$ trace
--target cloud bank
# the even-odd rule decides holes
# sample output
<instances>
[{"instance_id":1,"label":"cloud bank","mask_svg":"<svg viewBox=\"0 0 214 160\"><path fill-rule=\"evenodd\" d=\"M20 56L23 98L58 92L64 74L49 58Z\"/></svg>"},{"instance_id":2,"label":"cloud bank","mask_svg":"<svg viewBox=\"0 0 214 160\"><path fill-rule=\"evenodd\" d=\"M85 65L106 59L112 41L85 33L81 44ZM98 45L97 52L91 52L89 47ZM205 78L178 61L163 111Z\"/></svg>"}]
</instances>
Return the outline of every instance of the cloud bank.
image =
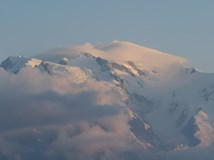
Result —
<instances>
[{"instance_id":1,"label":"cloud bank","mask_svg":"<svg viewBox=\"0 0 214 160\"><path fill-rule=\"evenodd\" d=\"M24 68L19 74L15 75L6 72L0 68L0 148L0 159L5 160L11 159L12 160L67 160L75 159L82 160L87 159L92 160L96 159L109 160L123 159L140 160L169 160L173 159L178 160L189 159L202 160L200 159L211 160L213 157L213 147L207 148L194 147L180 152L171 151L167 152L151 151L144 151L134 142L130 133L130 129L128 116L123 111L124 105L121 100L121 94L113 87L104 82L90 79L81 84L77 84L72 81L69 75L51 76L30 68Z\"/></svg>"},{"instance_id":2,"label":"cloud bank","mask_svg":"<svg viewBox=\"0 0 214 160\"><path fill-rule=\"evenodd\" d=\"M98 82L93 80L89 80L81 84L76 84L70 80L69 76L51 76L26 67L19 74L15 75L6 72L0 68L0 99L1 103L0 108L0 155L1 159L83 159L92 159L96 158L109 159L113 159L122 154L128 152L134 152L134 147L131 143L130 139L127 139L129 132L128 117L122 111L121 95L112 87L103 82Z\"/></svg>"}]
</instances>

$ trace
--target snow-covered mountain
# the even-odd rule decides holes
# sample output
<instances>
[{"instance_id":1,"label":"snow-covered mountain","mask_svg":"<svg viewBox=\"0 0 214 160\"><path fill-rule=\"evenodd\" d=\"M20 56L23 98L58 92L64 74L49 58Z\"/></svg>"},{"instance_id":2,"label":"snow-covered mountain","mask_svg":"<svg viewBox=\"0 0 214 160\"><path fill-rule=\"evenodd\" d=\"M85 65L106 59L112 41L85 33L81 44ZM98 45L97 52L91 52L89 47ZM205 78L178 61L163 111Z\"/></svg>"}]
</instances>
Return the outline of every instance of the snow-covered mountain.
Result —
<instances>
[{"instance_id":1,"label":"snow-covered mountain","mask_svg":"<svg viewBox=\"0 0 214 160\"><path fill-rule=\"evenodd\" d=\"M122 119L128 125L127 133L124 135L116 131L114 134L125 137L129 142L129 146L135 146L130 150L122 145L115 145L107 147L108 149L96 151L96 157L99 159L113 159L116 157L111 157L113 153L118 151L123 159L143 159L144 156L150 156L146 152L160 152L162 157L168 153L178 154L196 148L200 151L206 148L213 149L214 143L214 74L203 73L193 67L189 66L188 61L182 58L151 49L128 42L120 41L114 41L109 44L100 44L94 46L88 43L83 45L54 49L47 52L30 58L18 57L9 57L1 63L0 67L11 74L16 77L20 75L31 76L39 74L40 78L44 76L50 80L51 87L45 91L53 90L56 93L62 95L61 99L55 99L52 101L63 104L63 95L66 95L69 88L73 91L68 93L72 98L80 109L83 102L89 92L100 92L96 98L98 105L112 105L117 108L121 115L128 119ZM45 132L51 132L39 126L31 131L37 135L39 143L50 140L50 137L44 136ZM86 94L83 98L75 100L74 92L80 92ZM75 150L75 146L84 145L85 141L81 139L71 143L77 144L71 147ZM73 153L69 147L69 140L62 149L56 152L60 152L64 149L69 153ZM93 142L93 133L91 137L91 143L101 143L106 136ZM49 95L41 91L40 98L46 100ZM76 113L83 114L91 114L86 112L81 109ZM102 116L98 111L94 113L94 118ZM121 120L110 122L116 126ZM75 121L67 119L66 123L76 123ZM90 155L87 149L87 154L82 150L82 154ZM56 144L56 142L49 144L48 141L46 145L51 145ZM54 110L50 110L54 118ZM54 119L51 125L55 126ZM16 140L13 137L10 143ZM74 133L70 133L72 138ZM108 141L106 141L106 146L108 146ZM117 151L113 151L116 146ZM101 136L104 132L98 134ZM103 127L104 131L108 130ZM26 142L25 146L29 146ZM33 72L33 75L28 72ZM84 158L76 155L79 158Z\"/></svg>"}]
</instances>

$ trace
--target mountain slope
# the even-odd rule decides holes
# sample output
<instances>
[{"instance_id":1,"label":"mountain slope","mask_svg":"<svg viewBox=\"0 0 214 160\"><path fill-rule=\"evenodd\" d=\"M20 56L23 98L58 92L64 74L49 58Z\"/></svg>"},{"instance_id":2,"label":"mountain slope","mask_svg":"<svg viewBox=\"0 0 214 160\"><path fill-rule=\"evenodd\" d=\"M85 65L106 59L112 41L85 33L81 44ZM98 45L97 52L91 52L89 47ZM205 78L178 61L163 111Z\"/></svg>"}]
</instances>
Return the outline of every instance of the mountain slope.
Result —
<instances>
[{"instance_id":1,"label":"mountain slope","mask_svg":"<svg viewBox=\"0 0 214 160\"><path fill-rule=\"evenodd\" d=\"M82 104L81 100L74 96L77 93L86 94L90 92L91 95L99 93L94 101L100 105L112 105L118 109L117 114L127 117L118 120L126 124L125 135L120 133L116 128L115 135L125 136L125 139L130 140L129 144L135 148L134 155L140 155L136 151L152 151L156 150L160 151L169 152L173 151L180 152L196 147L213 147L214 139L214 110L212 106L214 105L214 74L209 74L201 72L189 65L185 59L164 53L128 42L120 41L114 41L109 44L101 44L93 46L89 44L71 47L59 48L31 58L17 57L10 57L1 63L0 67L19 76L26 73L29 68L41 73L40 77L46 77L51 85L47 92L54 91L50 95L57 94L66 96L67 92L69 97L73 97L72 102L76 99L78 108L81 108ZM103 123L98 120L92 123L101 124L104 131L98 133L103 136L106 127L109 125L108 122ZM58 102L56 103L64 104L63 97L53 100ZM99 151L104 158L108 155L102 153L106 151ZM80 109L79 114L85 114L83 109ZM93 117L100 117L98 113ZM72 120L65 123L74 123ZM74 148L79 145L79 140ZM101 110L105 111L105 106ZM41 93L46 95L47 93ZM101 142L101 139L97 141ZM40 97L46 99L42 96Z\"/></svg>"}]
</instances>

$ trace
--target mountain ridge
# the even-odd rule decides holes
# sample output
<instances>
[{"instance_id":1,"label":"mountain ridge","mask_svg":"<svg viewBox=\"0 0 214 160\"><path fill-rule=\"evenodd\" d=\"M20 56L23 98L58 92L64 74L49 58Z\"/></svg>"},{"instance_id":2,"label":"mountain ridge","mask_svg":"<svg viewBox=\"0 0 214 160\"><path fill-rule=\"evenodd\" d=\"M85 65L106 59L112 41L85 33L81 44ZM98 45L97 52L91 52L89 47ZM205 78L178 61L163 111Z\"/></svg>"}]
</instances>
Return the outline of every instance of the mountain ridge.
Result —
<instances>
[{"instance_id":1,"label":"mountain ridge","mask_svg":"<svg viewBox=\"0 0 214 160\"><path fill-rule=\"evenodd\" d=\"M127 118L129 128L127 134L130 135L126 138L133 142L135 147L144 151L149 151L158 150L162 152L174 151L179 152L196 147L212 147L214 143L214 111L212 108L214 98L214 74L207 74L199 71L193 67L187 65L187 61L182 58L174 56L150 49L128 42L113 41L112 43L105 45L92 46L90 43L82 46L61 48L31 58L17 57L10 57L1 63L0 68L17 75L22 74L24 70L32 69L41 73L41 77L47 76L53 87L54 94L64 94L69 90L69 86L77 92L83 91L84 94L93 90L97 83L105 89L100 88L101 93L96 100L99 104L106 105L118 100L116 108L119 109L121 114ZM120 97L116 100L111 96L116 94ZM126 57L121 57L124 55L131 54ZM62 86L66 84L67 88ZM81 88L83 84L84 88ZM129 57L136 56L133 58Z\"/></svg>"},{"instance_id":2,"label":"mountain ridge","mask_svg":"<svg viewBox=\"0 0 214 160\"><path fill-rule=\"evenodd\" d=\"M179 57L161 52L156 50L144 47L130 42L122 41L113 41L112 43L106 44L93 45L89 43L83 44L84 45L72 46L64 47L51 50L39 56L35 56L38 58L43 58L46 60L52 56L56 58L64 56L64 57L71 58L75 57L83 53L90 53L97 57L101 57L105 59L114 62L116 62L121 61L119 62L134 61L140 63L149 68L152 62L153 63L159 63L159 67L160 67L160 63L166 63L164 64L171 63L173 60L173 63L182 63L180 64L186 63L186 60L180 57ZM108 48L108 50L106 49L102 49L104 48ZM58 58L57 61L59 60Z\"/></svg>"}]
</instances>

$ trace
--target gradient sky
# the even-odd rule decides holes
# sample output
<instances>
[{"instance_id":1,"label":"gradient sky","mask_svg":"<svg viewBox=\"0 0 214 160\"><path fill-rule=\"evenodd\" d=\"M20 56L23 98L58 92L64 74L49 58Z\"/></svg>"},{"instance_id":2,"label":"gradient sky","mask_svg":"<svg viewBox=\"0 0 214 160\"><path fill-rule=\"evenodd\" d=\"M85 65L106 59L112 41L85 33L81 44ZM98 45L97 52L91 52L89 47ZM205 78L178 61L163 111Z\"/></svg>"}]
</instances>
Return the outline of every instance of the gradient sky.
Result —
<instances>
[{"instance_id":1,"label":"gradient sky","mask_svg":"<svg viewBox=\"0 0 214 160\"><path fill-rule=\"evenodd\" d=\"M10 55L24 55L28 56L37 54L49 49L61 46L74 45L89 42L93 44L101 42L109 42L113 40L123 40L130 41L148 47L163 51L172 54L187 58L196 67L203 71L210 72L214 72L214 55L213 51L214 33L214 0L122 0L0 0L0 61Z\"/></svg>"}]
</instances>

